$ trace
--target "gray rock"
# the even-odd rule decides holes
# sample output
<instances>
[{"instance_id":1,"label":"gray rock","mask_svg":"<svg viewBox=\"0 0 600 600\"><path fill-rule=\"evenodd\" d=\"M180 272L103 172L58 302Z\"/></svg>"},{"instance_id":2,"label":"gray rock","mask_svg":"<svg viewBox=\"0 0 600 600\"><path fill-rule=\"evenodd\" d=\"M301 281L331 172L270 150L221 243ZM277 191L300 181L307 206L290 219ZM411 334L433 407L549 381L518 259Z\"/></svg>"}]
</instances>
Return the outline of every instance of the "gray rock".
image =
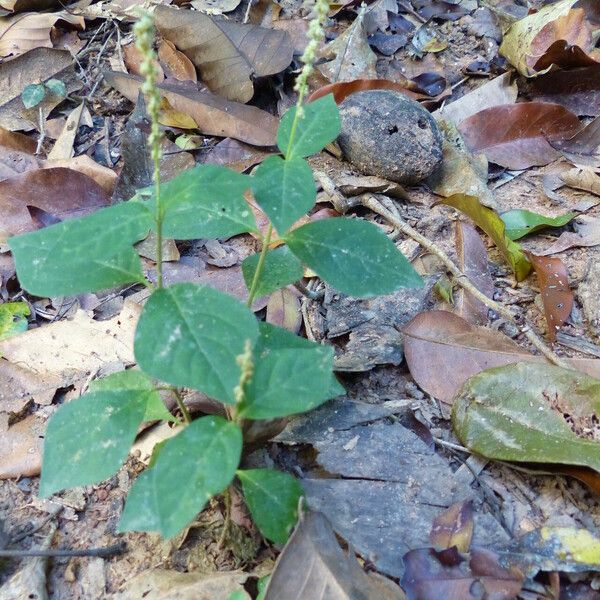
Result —
<instances>
[{"instance_id":1,"label":"gray rock","mask_svg":"<svg viewBox=\"0 0 600 600\"><path fill-rule=\"evenodd\" d=\"M338 142L346 158L362 172L369 175L375 175L404 184L413 184L429 176L435 169L442 159L442 138L435 121L429 112L416 102L402 94L389 90L375 90L355 93L347 97L340 105L342 129Z\"/></svg>"}]
</instances>

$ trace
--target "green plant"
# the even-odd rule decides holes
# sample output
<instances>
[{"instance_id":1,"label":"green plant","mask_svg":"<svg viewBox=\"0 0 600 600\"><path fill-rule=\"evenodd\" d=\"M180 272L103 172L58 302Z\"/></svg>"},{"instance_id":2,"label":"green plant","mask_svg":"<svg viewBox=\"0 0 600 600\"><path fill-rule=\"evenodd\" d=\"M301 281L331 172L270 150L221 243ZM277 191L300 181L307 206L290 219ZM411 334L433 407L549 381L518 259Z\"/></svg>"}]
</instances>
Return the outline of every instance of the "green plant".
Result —
<instances>
[{"instance_id":1,"label":"green plant","mask_svg":"<svg viewBox=\"0 0 600 600\"><path fill-rule=\"evenodd\" d=\"M147 79L144 89L153 126L150 143L156 173L153 190L86 217L67 221L9 240L22 287L35 295L70 295L139 282L153 289L137 323L134 347L138 368L95 380L87 394L62 406L50 420L46 435L40 492L43 497L69 487L97 483L114 474L123 463L143 421L174 418L163 405L159 391L172 392L181 412L180 432L154 449L150 467L137 478L128 496L119 530L159 531L165 537L173 536L190 522L211 497L226 491L236 476L254 520L266 538L283 543L295 522L301 485L288 474L268 469L241 470L244 421L277 418L307 411L344 392L333 374L333 348L302 339L283 329L258 321L250 308L256 298L301 279L304 264L341 292L363 297L389 293L402 286L421 286L421 278L378 226L359 219L335 218L311 222L293 230L292 225L315 205L317 190L306 158L337 138L341 126L337 107L331 95L303 107L300 103L283 115L276 140L282 156L269 156L250 177L212 164L194 168L161 185L157 171L160 162L158 116L160 98L153 81L152 22L144 17L136 27ZM242 266L249 293L247 305L211 287L192 284L163 285L161 247L163 236L181 240L233 236L250 231L263 241L260 253L245 260ZM191 420L179 393L183 386L201 391L224 404L227 417L207 416ZM133 245L144 238L153 231L157 242L157 284L146 280ZM262 236L244 195L249 189L271 222ZM271 241L275 228L285 245L272 250Z\"/></svg>"},{"instance_id":2,"label":"green plant","mask_svg":"<svg viewBox=\"0 0 600 600\"><path fill-rule=\"evenodd\" d=\"M25 87L20 95L26 110L34 107L41 103L45 98L47 94L62 99L67 96L67 92L65 84L61 80L55 79L51 79L44 83L34 84L30 84Z\"/></svg>"}]
</instances>

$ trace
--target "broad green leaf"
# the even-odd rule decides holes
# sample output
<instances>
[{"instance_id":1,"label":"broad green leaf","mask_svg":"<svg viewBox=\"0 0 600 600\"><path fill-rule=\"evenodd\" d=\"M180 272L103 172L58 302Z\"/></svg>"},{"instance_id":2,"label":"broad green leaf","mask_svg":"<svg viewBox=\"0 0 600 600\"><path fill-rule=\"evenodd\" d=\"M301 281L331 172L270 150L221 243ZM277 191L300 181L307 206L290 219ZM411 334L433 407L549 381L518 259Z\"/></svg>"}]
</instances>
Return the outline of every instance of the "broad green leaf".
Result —
<instances>
[{"instance_id":1,"label":"broad green leaf","mask_svg":"<svg viewBox=\"0 0 600 600\"><path fill-rule=\"evenodd\" d=\"M505 231L508 238L514 241L527 235L544 229L548 227L562 227L571 221L576 215L576 213L568 213L554 218L541 215L527 210L516 209L502 213L500 216L506 227Z\"/></svg>"},{"instance_id":2,"label":"broad green leaf","mask_svg":"<svg viewBox=\"0 0 600 600\"><path fill-rule=\"evenodd\" d=\"M282 246L276 249L268 251L266 255L261 277L256 292L256 296L260 297L268 294L287 285L294 283L303 277L303 269L301 263L292 253L287 246ZM242 271L246 285L250 290L257 267L260 255L257 253L246 258L242 263Z\"/></svg>"},{"instance_id":3,"label":"broad green leaf","mask_svg":"<svg viewBox=\"0 0 600 600\"><path fill-rule=\"evenodd\" d=\"M259 327L260 335L254 348L254 352L255 356L261 356L271 351L293 349L310 349L321 345L294 334L286 329L276 326L266 322L260 322ZM346 391L332 372L330 378L328 398L334 398L340 396L345 395Z\"/></svg>"},{"instance_id":4,"label":"broad green leaf","mask_svg":"<svg viewBox=\"0 0 600 600\"><path fill-rule=\"evenodd\" d=\"M153 382L147 375L140 371L132 369L120 372L95 380L90 384L89 389L91 392L128 390L145 395L146 406L143 421L164 420L174 421L176 420L167 409L161 398L160 394L156 389Z\"/></svg>"},{"instance_id":5,"label":"broad green leaf","mask_svg":"<svg viewBox=\"0 0 600 600\"><path fill-rule=\"evenodd\" d=\"M43 84L30 84L25 87L21 93L21 97L24 107L28 109L35 107L43 101L46 93L46 90Z\"/></svg>"},{"instance_id":6,"label":"broad green leaf","mask_svg":"<svg viewBox=\"0 0 600 600\"><path fill-rule=\"evenodd\" d=\"M7 302L0 305L0 341L16 334L27 330L28 324L26 317L30 314L29 306L24 302Z\"/></svg>"},{"instance_id":7,"label":"broad green leaf","mask_svg":"<svg viewBox=\"0 0 600 600\"><path fill-rule=\"evenodd\" d=\"M285 160L278 156L270 156L265 159L256 170L252 179L252 186L253 194L257 202L267 215L279 233L284 234L296 221L313 207L316 200L317 192L311 168L303 158L296 157Z\"/></svg>"},{"instance_id":8,"label":"broad green leaf","mask_svg":"<svg viewBox=\"0 0 600 600\"><path fill-rule=\"evenodd\" d=\"M237 475L241 482L245 499L256 525L264 536L275 543L284 544L287 540L297 521L299 500L303 493L300 483L289 474L269 469L237 470Z\"/></svg>"},{"instance_id":9,"label":"broad green leaf","mask_svg":"<svg viewBox=\"0 0 600 600\"><path fill-rule=\"evenodd\" d=\"M165 237L183 240L189 239L227 237L241 233L256 230L256 223L250 207L244 199L244 192L250 188L252 182L248 176L234 172L224 167L212 165L202 165L185 171L170 181L161 185L161 202L164 214L163 233ZM155 211L155 197L149 202L153 212Z\"/></svg>"},{"instance_id":10,"label":"broad green leaf","mask_svg":"<svg viewBox=\"0 0 600 600\"><path fill-rule=\"evenodd\" d=\"M176 436L166 441L158 454L155 464L137 478L129 494L119 526L119 531L155 531L167 538L172 537L194 519L211 497L221 492L231 483L240 460L242 445L242 433L236 425L218 416L209 416L195 420Z\"/></svg>"},{"instance_id":11,"label":"broad green leaf","mask_svg":"<svg viewBox=\"0 0 600 600\"><path fill-rule=\"evenodd\" d=\"M492 239L496 246L503 255L511 267L518 282L524 280L530 272L532 267L525 255L520 245L513 241L507 236L504 222L495 211L481 204L477 197L464 194L456 194L448 198L443 199L441 203L454 207L468 216Z\"/></svg>"},{"instance_id":12,"label":"broad green leaf","mask_svg":"<svg viewBox=\"0 0 600 600\"><path fill-rule=\"evenodd\" d=\"M590 428L593 415L600 416L600 381L583 373L549 365L524 362L486 370L472 377L464 384L455 401L452 417L455 432L464 445L474 452L491 459L536 463L549 463L586 466L600 472L600 443L579 435Z\"/></svg>"},{"instance_id":13,"label":"broad green leaf","mask_svg":"<svg viewBox=\"0 0 600 600\"><path fill-rule=\"evenodd\" d=\"M32 294L40 296L72 295L99 290L143 280L140 259L131 246L146 236L152 223L152 218L145 206L137 202L128 202L102 209L91 215L82 218L69 220L29 233L10 238L9 243L14 257L21 286Z\"/></svg>"},{"instance_id":14,"label":"broad green leaf","mask_svg":"<svg viewBox=\"0 0 600 600\"><path fill-rule=\"evenodd\" d=\"M65 98L67 94L66 84L62 81L54 78L45 82L45 87L49 90L51 94L60 98Z\"/></svg>"},{"instance_id":15,"label":"broad green leaf","mask_svg":"<svg viewBox=\"0 0 600 600\"><path fill-rule=\"evenodd\" d=\"M297 110L295 106L289 109L282 118L277 134L277 145L287 159L310 156L320 151L329 143L335 140L341 131L341 122L338 108L331 93L324 97L303 106L303 116L298 119L294 129L294 118Z\"/></svg>"},{"instance_id":16,"label":"broad green leaf","mask_svg":"<svg viewBox=\"0 0 600 600\"><path fill-rule=\"evenodd\" d=\"M262 577L258 581L257 586L258 590L258 594L255 600L264 600L267 588L268 583L271 575L267 575Z\"/></svg>"},{"instance_id":17,"label":"broad green leaf","mask_svg":"<svg viewBox=\"0 0 600 600\"><path fill-rule=\"evenodd\" d=\"M134 349L137 362L141 369L152 376L176 386L191 387L225 403L231 404L235 402L233 391L239 380L241 370L235 358L242 354L247 340L253 343L258 336L258 324L251 310L232 297L210 287L191 284L177 284L170 287L156 290L149 298L142 312L136 331Z\"/></svg>"},{"instance_id":18,"label":"broad green leaf","mask_svg":"<svg viewBox=\"0 0 600 600\"><path fill-rule=\"evenodd\" d=\"M227 600L248 600L249 596L247 592L242 590L238 590L231 592L232 593L228 596Z\"/></svg>"},{"instance_id":19,"label":"broad green leaf","mask_svg":"<svg viewBox=\"0 0 600 600\"><path fill-rule=\"evenodd\" d=\"M117 385L113 390L106 380L97 390L62 406L50 420L46 432L40 487L40 496L46 497L60 490L72 487L97 483L113 475L123 463L134 440L139 426L144 418L149 393L144 390L128 389Z\"/></svg>"},{"instance_id":20,"label":"broad green leaf","mask_svg":"<svg viewBox=\"0 0 600 600\"><path fill-rule=\"evenodd\" d=\"M401 287L422 287L422 280L409 262L395 246L393 242L375 225L360 219L332 218L309 223L287 234L284 239L294 254L328 283L341 292L356 297L369 297L391 293Z\"/></svg>"}]
</instances>

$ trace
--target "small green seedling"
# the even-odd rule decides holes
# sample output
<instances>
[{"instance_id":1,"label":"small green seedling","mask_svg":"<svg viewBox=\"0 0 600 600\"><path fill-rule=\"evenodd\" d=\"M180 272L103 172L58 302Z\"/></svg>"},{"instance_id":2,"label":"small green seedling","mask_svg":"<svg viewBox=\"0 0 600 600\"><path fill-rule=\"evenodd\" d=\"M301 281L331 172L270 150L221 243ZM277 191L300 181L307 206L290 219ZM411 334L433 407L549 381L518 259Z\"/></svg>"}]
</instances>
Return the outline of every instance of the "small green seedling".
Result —
<instances>
[{"instance_id":1,"label":"small green seedling","mask_svg":"<svg viewBox=\"0 0 600 600\"><path fill-rule=\"evenodd\" d=\"M340 130L340 115L331 95L304 106L291 108L282 118L276 139L281 155L266 158L250 177L219 166L205 165L187 171L167 183L159 184L158 113L160 101L155 85L144 88L152 121L151 149L155 167L155 184L151 197L140 195L80 219L69 220L9 240L22 287L37 296L75 295L138 282L153 289L137 323L133 349L139 370L129 370L94 381L87 394L62 406L50 420L46 433L40 492L44 498L69 487L100 483L122 467L142 422L174 418L162 403L160 391L172 393L184 418L177 425L181 431L155 448L150 465L136 480L128 496L118 530L154 531L171 538L189 524L213 496L226 492L237 480L256 525L266 538L283 544L296 521L301 485L291 475L271 469L240 469L244 449L243 422L289 416L312 409L345 392L333 374L333 350L256 319L251 307L256 298L299 280L306 266L343 293L359 297L387 294L401 287L421 286L421 278L382 230L368 221L340 217L310 222L295 229L291 227L315 205L317 191L307 158L337 138ZM176 239L225 238L250 232L262 240L262 252L245 260L242 267L249 294L246 304L209 286L187 283L163 286L161 250L163 236ZM192 420L181 398L181 388L197 389L224 404L223 416L204 416ZM158 250L156 286L145 278L134 245L154 231ZM270 221L265 234L261 234L244 194L250 190ZM275 228L284 245L272 250L271 242ZM143 18L137 35L147 36ZM151 40L141 50L151 57Z\"/></svg>"},{"instance_id":2,"label":"small green seedling","mask_svg":"<svg viewBox=\"0 0 600 600\"><path fill-rule=\"evenodd\" d=\"M51 79L44 83L26 85L21 94L22 101L26 109L31 109L38 105L49 95L55 98L62 99L66 98L67 94L66 86L61 80L55 79Z\"/></svg>"}]
</instances>

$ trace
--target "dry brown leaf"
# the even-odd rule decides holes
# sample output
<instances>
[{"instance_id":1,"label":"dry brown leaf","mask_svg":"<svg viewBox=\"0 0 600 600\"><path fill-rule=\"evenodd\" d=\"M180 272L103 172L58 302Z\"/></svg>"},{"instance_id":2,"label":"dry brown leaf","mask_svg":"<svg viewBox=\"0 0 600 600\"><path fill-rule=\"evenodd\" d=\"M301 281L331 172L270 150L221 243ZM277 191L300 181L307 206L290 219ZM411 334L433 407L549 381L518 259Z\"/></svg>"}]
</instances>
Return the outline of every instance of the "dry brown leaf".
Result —
<instances>
[{"instance_id":1,"label":"dry brown leaf","mask_svg":"<svg viewBox=\"0 0 600 600\"><path fill-rule=\"evenodd\" d=\"M61 4L60 0L0 0L0 8L16 13L19 12L33 12L40 11L55 7Z\"/></svg>"},{"instance_id":2,"label":"dry brown leaf","mask_svg":"<svg viewBox=\"0 0 600 600\"><path fill-rule=\"evenodd\" d=\"M68 159L63 159L42 161L41 168L45 169L58 167L65 168L81 173L94 181L109 195L113 193L117 178L117 173L109 168L99 164L86 154Z\"/></svg>"},{"instance_id":3,"label":"dry brown leaf","mask_svg":"<svg viewBox=\"0 0 600 600\"><path fill-rule=\"evenodd\" d=\"M52 48L53 44L50 36L51 30L58 23L68 24L80 29L85 29L85 22L83 17L70 14L66 10L56 13L25 13L6 18L0 21L0 56L18 56L30 50L41 47Z\"/></svg>"},{"instance_id":4,"label":"dry brown leaf","mask_svg":"<svg viewBox=\"0 0 600 600\"><path fill-rule=\"evenodd\" d=\"M339 104L351 94L363 91L386 89L393 90L403 94L415 100L422 100L430 97L424 94L413 91L416 86L413 82L405 78L400 81L393 81L385 79L359 79L348 81L342 81L326 85L319 88L312 93L308 99L308 103L314 101L330 93L333 94L335 102Z\"/></svg>"},{"instance_id":5,"label":"dry brown leaf","mask_svg":"<svg viewBox=\"0 0 600 600\"><path fill-rule=\"evenodd\" d=\"M564 251L572 247L590 247L600 245L600 220L586 215L580 215L573 223L576 232L563 232L557 240L549 247L545 250L536 252L540 256L546 256Z\"/></svg>"},{"instance_id":6,"label":"dry brown leaf","mask_svg":"<svg viewBox=\"0 0 600 600\"><path fill-rule=\"evenodd\" d=\"M208 164L215 164L222 165L239 172L242 172L257 164L267 157L270 153L230 138L226 138L215 145L211 151L206 156L204 162Z\"/></svg>"},{"instance_id":7,"label":"dry brown leaf","mask_svg":"<svg viewBox=\"0 0 600 600\"><path fill-rule=\"evenodd\" d=\"M7 149L22 152L28 154L34 154L37 146L36 142L31 138L23 134L12 132L0 126L0 146Z\"/></svg>"},{"instance_id":8,"label":"dry brown leaf","mask_svg":"<svg viewBox=\"0 0 600 600\"><path fill-rule=\"evenodd\" d=\"M207 91L198 91L164 83L157 87L175 110L192 117L202 133L224 137L232 137L259 146L270 146L275 144L278 119L267 112L251 106L229 101ZM106 81L132 102L136 103L142 80L135 76L114 72L105 73Z\"/></svg>"},{"instance_id":9,"label":"dry brown leaf","mask_svg":"<svg viewBox=\"0 0 600 600\"><path fill-rule=\"evenodd\" d=\"M590 169L584 167L582 168L576 167L574 168L559 174L559 178L568 186L577 189L589 192L594 194L600 196L600 176Z\"/></svg>"},{"instance_id":10,"label":"dry brown leaf","mask_svg":"<svg viewBox=\"0 0 600 600\"><path fill-rule=\"evenodd\" d=\"M127 71L131 74L141 76L142 74L140 70L143 60L143 56L141 52L137 47L135 43L132 43L122 47L123 59ZM157 81L162 82L165 76L162 68L158 61L154 60L153 63L156 73Z\"/></svg>"},{"instance_id":11,"label":"dry brown leaf","mask_svg":"<svg viewBox=\"0 0 600 600\"><path fill-rule=\"evenodd\" d=\"M79 128L83 110L85 106L85 102L83 102L69 114L62 131L48 155L48 160L69 159L74 155L73 145Z\"/></svg>"},{"instance_id":12,"label":"dry brown leaf","mask_svg":"<svg viewBox=\"0 0 600 600\"><path fill-rule=\"evenodd\" d=\"M418 315L403 329L405 358L412 377L421 388L444 403L451 403L464 382L472 376L486 369L524 361L546 363L543 357L530 354L510 339L497 331L472 325L457 315L444 311L428 311ZM573 368L595 377L600 377L600 359L567 359L567 363Z\"/></svg>"},{"instance_id":13,"label":"dry brown leaf","mask_svg":"<svg viewBox=\"0 0 600 600\"><path fill-rule=\"evenodd\" d=\"M167 78L172 78L181 81L188 81L197 82L197 75L196 70L192 62L186 55L179 51L171 41L167 40L161 40L158 50L158 58L162 65Z\"/></svg>"},{"instance_id":14,"label":"dry brown leaf","mask_svg":"<svg viewBox=\"0 0 600 600\"><path fill-rule=\"evenodd\" d=\"M161 35L175 44L178 49L188 56L201 73L202 80L211 91L229 100L244 103L248 102L254 94L253 77L267 76L281 72L291 63L293 50L291 39L286 32L273 30L249 24L241 24L222 19L216 19L202 13L186 10L179 10L164 6L158 6L156 10L157 27Z\"/></svg>"},{"instance_id":15,"label":"dry brown leaf","mask_svg":"<svg viewBox=\"0 0 600 600\"><path fill-rule=\"evenodd\" d=\"M40 167L39 166L41 161L34 155L36 148L36 143L29 137L0 128L0 181Z\"/></svg>"},{"instance_id":16,"label":"dry brown leaf","mask_svg":"<svg viewBox=\"0 0 600 600\"><path fill-rule=\"evenodd\" d=\"M233 11L240 4L241 0L193 0L189 3L198 11L212 15L218 15Z\"/></svg>"},{"instance_id":17,"label":"dry brown leaf","mask_svg":"<svg viewBox=\"0 0 600 600\"><path fill-rule=\"evenodd\" d=\"M10 415L19 414L32 399L39 405L47 405L51 404L56 391L62 385L62 379L52 374L43 376L31 370L24 365L13 364L4 359L0 359L0 413L6 413Z\"/></svg>"},{"instance_id":18,"label":"dry brown leaf","mask_svg":"<svg viewBox=\"0 0 600 600\"><path fill-rule=\"evenodd\" d=\"M302 316L300 310L300 301L296 292L296 294L287 288L282 288L272 293L268 301L266 309L266 321L272 324L286 329L295 333L299 332L302 322Z\"/></svg>"},{"instance_id":19,"label":"dry brown leaf","mask_svg":"<svg viewBox=\"0 0 600 600\"><path fill-rule=\"evenodd\" d=\"M45 420L34 415L29 415L22 420L17 422L4 431L0 431L0 479L37 476L40 472L41 467L43 444L43 437L45 429Z\"/></svg>"}]
</instances>

